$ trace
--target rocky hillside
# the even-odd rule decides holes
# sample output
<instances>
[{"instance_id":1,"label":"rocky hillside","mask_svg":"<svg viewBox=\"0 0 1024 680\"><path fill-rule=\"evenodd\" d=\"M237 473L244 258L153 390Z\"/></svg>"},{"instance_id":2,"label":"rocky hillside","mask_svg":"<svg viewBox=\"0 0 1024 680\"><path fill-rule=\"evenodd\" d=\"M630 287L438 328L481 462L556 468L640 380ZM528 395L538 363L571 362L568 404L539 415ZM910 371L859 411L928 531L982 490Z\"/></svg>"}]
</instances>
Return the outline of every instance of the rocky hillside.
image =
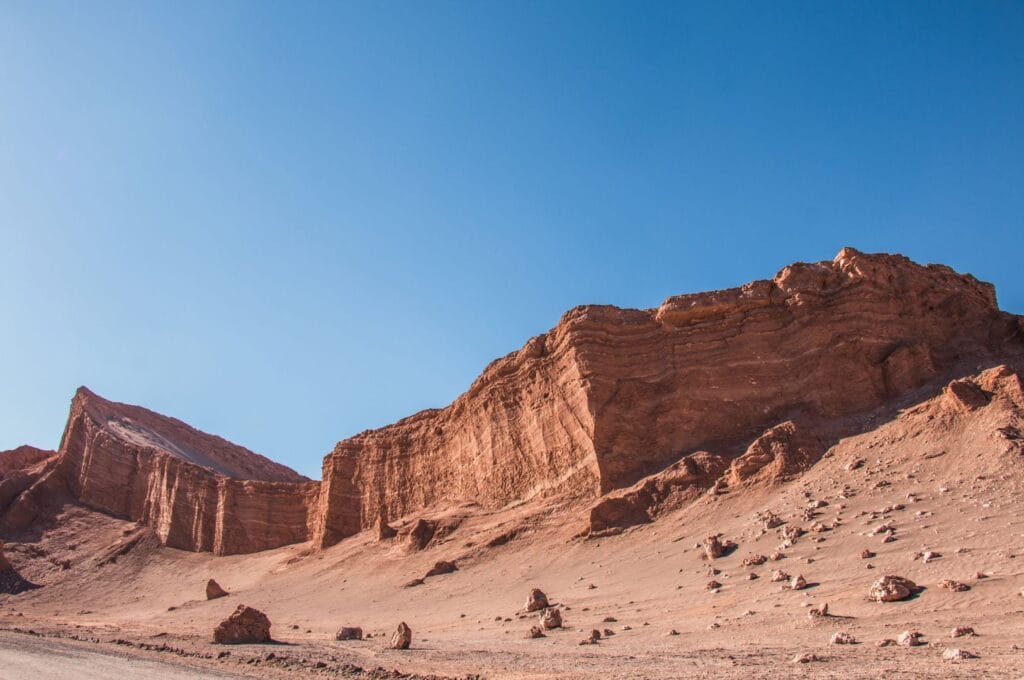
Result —
<instances>
[{"instance_id":1,"label":"rocky hillside","mask_svg":"<svg viewBox=\"0 0 1024 680\"><path fill-rule=\"evenodd\" d=\"M414 521L469 503L488 512L535 499L554 498L577 509L590 533L614 532L647 521L709 493L792 477L810 469L839 438L863 431L869 419L900 407L902 396L923 387L937 389L955 379L1001 363L1014 364L1024 352L1022 318L999 311L992 286L939 265L920 266L898 255L867 255L847 247L831 261L787 266L774 277L728 290L672 297L656 309L632 310L590 305L568 311L555 328L487 367L470 389L447 408L427 411L340 442L324 459L323 482L312 482L248 450L145 409L107 401L83 388L76 394L60 449L55 456L37 455L18 463L15 484L0 479L0 527L6 535L32 534L67 502L146 524L166 546L222 554L254 552L309 540L322 549L371 527L389 535L388 522L400 520L415 544L429 540L437 526Z\"/></svg>"}]
</instances>

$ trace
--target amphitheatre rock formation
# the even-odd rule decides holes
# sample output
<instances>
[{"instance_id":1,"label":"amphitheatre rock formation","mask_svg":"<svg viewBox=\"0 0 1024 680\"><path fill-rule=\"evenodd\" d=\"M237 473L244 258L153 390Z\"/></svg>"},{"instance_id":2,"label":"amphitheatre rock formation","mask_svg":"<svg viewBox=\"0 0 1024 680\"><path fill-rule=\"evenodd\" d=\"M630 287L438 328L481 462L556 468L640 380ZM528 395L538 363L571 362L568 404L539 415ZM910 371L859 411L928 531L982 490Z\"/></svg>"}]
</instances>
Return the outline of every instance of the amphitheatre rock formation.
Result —
<instances>
[{"instance_id":1,"label":"amphitheatre rock formation","mask_svg":"<svg viewBox=\"0 0 1024 680\"><path fill-rule=\"evenodd\" d=\"M899 255L868 255L846 247L832 261L785 266L775 277L727 290L670 297L657 309L636 310L590 305L568 311L553 330L529 340L523 348L492 363L465 393L447 408L424 411L394 424L341 441L324 459L322 483L311 481L244 448L142 408L108 401L83 388L76 392L59 452L23 448L0 455L0 529L9 534L30 531L61 503L70 502L144 524L167 546L222 555L254 552L309 540L321 549L376 525L381 536L390 535L389 518L412 518L469 501L489 510L547 495L590 502L588 529L596 533L643 523L706 492L797 475L816 462L838 435L857 430L857 419L925 383L995 361L1021 348L1022 319L998 310L993 286L939 265L920 266ZM965 409L976 408L985 396L967 380L949 385L950 398Z\"/></svg>"}]
</instances>

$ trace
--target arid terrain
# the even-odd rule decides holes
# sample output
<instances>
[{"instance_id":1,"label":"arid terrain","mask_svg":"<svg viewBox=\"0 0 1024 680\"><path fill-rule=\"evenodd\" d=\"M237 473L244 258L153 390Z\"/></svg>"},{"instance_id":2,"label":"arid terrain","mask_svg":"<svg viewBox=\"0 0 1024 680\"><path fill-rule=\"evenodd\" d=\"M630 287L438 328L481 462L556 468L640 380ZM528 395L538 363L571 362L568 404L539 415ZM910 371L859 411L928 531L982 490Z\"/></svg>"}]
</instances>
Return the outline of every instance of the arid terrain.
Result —
<instances>
[{"instance_id":1,"label":"arid terrain","mask_svg":"<svg viewBox=\"0 0 1024 680\"><path fill-rule=\"evenodd\" d=\"M37 659L58 657L98 672L80 677L364 677L524 678L1023 677L1024 661L1024 322L999 310L993 287L947 268L845 249L833 261L788 266L773 278L730 290L669 298L656 310L576 307L548 332L491 365L454 403L342 441L326 457L319 483L174 419L78 390L58 452L24 448L0 454L0 678L21 678ZM213 631L243 604L269 617L271 642L215 644ZM404 621L413 632L408 649L392 649L396 628ZM362 639L337 640L341 627L360 627ZM208 600L211 578L228 594Z\"/></svg>"}]
</instances>

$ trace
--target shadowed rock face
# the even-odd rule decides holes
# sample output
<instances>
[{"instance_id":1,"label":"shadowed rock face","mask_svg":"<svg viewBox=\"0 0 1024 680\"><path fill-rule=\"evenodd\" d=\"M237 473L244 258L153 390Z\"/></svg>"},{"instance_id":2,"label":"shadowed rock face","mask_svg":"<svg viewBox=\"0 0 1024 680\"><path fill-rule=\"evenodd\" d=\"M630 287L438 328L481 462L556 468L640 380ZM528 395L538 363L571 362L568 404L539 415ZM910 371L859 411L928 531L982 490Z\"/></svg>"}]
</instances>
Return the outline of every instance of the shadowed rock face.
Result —
<instances>
[{"instance_id":1,"label":"shadowed rock face","mask_svg":"<svg viewBox=\"0 0 1024 680\"><path fill-rule=\"evenodd\" d=\"M6 531L28 529L47 513L56 499L65 498L93 509L148 525L163 544L182 549L227 554L252 552L308 540L309 513L317 507L318 482L310 482L293 471L221 438L199 432L179 421L136 407L105 400L82 387L73 398L69 419L58 454L10 506L2 520Z\"/></svg>"},{"instance_id":2,"label":"shadowed rock face","mask_svg":"<svg viewBox=\"0 0 1024 680\"><path fill-rule=\"evenodd\" d=\"M569 311L554 329L529 341L523 348L491 364L469 390L446 409L426 411L379 430L365 432L340 443L324 460L321 506L313 530L314 541L323 547L373 525L380 512L396 518L436 504L472 501L490 509L543 493L592 498L630 485L665 468L690 452L745 446L764 432L765 441L732 470L730 478L739 483L761 471L783 473L813 461L822 451L793 439L786 423L796 415L819 421L866 412L953 369L999 357L1007 344L1020 345L1020 320L998 310L993 287L940 265L920 266L899 255L867 255L846 247L830 262L788 265L773 278L727 290L671 297L655 310L626 310L605 306L583 306ZM678 493L695 483L695 470L678 470L621 498L600 521L614 527L628 515L646 512L642 498Z\"/></svg>"}]
</instances>

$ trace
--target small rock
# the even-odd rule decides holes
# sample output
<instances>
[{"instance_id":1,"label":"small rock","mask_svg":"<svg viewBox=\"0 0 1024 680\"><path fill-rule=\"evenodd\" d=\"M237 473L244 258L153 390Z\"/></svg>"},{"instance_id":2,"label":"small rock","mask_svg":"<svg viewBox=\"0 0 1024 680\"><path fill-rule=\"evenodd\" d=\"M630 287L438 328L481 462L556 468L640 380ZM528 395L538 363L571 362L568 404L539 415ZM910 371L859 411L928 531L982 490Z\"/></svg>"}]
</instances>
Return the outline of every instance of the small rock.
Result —
<instances>
[{"instance_id":1,"label":"small rock","mask_svg":"<svg viewBox=\"0 0 1024 680\"><path fill-rule=\"evenodd\" d=\"M938 583L941 588L955 592L962 592L970 590L970 585L950 579L944 579Z\"/></svg>"},{"instance_id":2,"label":"small rock","mask_svg":"<svg viewBox=\"0 0 1024 680\"><path fill-rule=\"evenodd\" d=\"M975 632L973 628L968 626L959 626L952 629L951 634L951 638L957 638L967 636L974 636Z\"/></svg>"},{"instance_id":3,"label":"small rock","mask_svg":"<svg viewBox=\"0 0 1024 680\"><path fill-rule=\"evenodd\" d=\"M835 632L830 639L830 644L837 645L850 645L857 644L858 642L853 635L845 632Z\"/></svg>"},{"instance_id":4,"label":"small rock","mask_svg":"<svg viewBox=\"0 0 1024 680\"><path fill-rule=\"evenodd\" d=\"M527 639L534 639L546 637L542 627L541 626L533 625L527 635Z\"/></svg>"},{"instance_id":5,"label":"small rock","mask_svg":"<svg viewBox=\"0 0 1024 680\"><path fill-rule=\"evenodd\" d=\"M768 559L765 555L759 554L751 554L744 558L742 562L742 566L756 566L764 564Z\"/></svg>"},{"instance_id":6,"label":"small rock","mask_svg":"<svg viewBox=\"0 0 1024 680\"><path fill-rule=\"evenodd\" d=\"M869 591L868 598L873 601L880 602L891 602L906 599L919 590L918 586L911 580L899 576L887 575L881 578L872 585Z\"/></svg>"},{"instance_id":7,"label":"small rock","mask_svg":"<svg viewBox=\"0 0 1024 680\"><path fill-rule=\"evenodd\" d=\"M946 649L943 653L943 659L950 661L960 661L978 658L978 654L962 649L950 648L952 649Z\"/></svg>"},{"instance_id":8,"label":"small rock","mask_svg":"<svg viewBox=\"0 0 1024 680\"><path fill-rule=\"evenodd\" d=\"M562 619L560 610L556 608L549 608L542 613L540 620L541 625L545 630L549 630L562 627Z\"/></svg>"},{"instance_id":9,"label":"small rock","mask_svg":"<svg viewBox=\"0 0 1024 680\"><path fill-rule=\"evenodd\" d=\"M771 582L780 582L787 581L791 578L789 574L781 570L773 570L771 576Z\"/></svg>"},{"instance_id":10,"label":"small rock","mask_svg":"<svg viewBox=\"0 0 1024 680\"><path fill-rule=\"evenodd\" d=\"M788 583L788 588L792 590L801 590L807 587L807 582L802 575L797 575L791 579L789 585Z\"/></svg>"},{"instance_id":11,"label":"small rock","mask_svg":"<svg viewBox=\"0 0 1024 680\"><path fill-rule=\"evenodd\" d=\"M916 631L905 631L898 636L897 641L899 645L908 647L919 646L924 644L921 640L922 634Z\"/></svg>"},{"instance_id":12,"label":"small rock","mask_svg":"<svg viewBox=\"0 0 1024 680\"><path fill-rule=\"evenodd\" d=\"M859 556L863 559L870 559L876 556L876 553L868 549L863 549Z\"/></svg>"},{"instance_id":13,"label":"small rock","mask_svg":"<svg viewBox=\"0 0 1024 680\"><path fill-rule=\"evenodd\" d=\"M812 653L804 653L798 655L793 658L792 663L798 663L802 664L806 663L823 661L822 658Z\"/></svg>"},{"instance_id":14,"label":"small rock","mask_svg":"<svg viewBox=\"0 0 1024 680\"><path fill-rule=\"evenodd\" d=\"M342 627L336 634L336 640L340 641L357 640L361 640L363 637L363 630L359 627Z\"/></svg>"},{"instance_id":15,"label":"small rock","mask_svg":"<svg viewBox=\"0 0 1024 680\"><path fill-rule=\"evenodd\" d=\"M405 622L401 622L398 626L390 641L389 648L396 650L404 650L409 649L412 639L412 632L410 628Z\"/></svg>"},{"instance_id":16,"label":"small rock","mask_svg":"<svg viewBox=\"0 0 1024 680\"><path fill-rule=\"evenodd\" d=\"M225 590L213 579L209 579L206 585L206 594L207 600L212 600L227 596L229 593Z\"/></svg>"},{"instance_id":17,"label":"small rock","mask_svg":"<svg viewBox=\"0 0 1024 680\"><path fill-rule=\"evenodd\" d=\"M457 566L452 562L442 560L435 563L433 567L429 570L425 576L425 578L433 576L448 574L457 571Z\"/></svg>"},{"instance_id":18,"label":"small rock","mask_svg":"<svg viewBox=\"0 0 1024 680\"><path fill-rule=\"evenodd\" d=\"M540 611L548 608L549 604L548 599L544 592L534 587L531 591L525 606L525 610L528 612Z\"/></svg>"},{"instance_id":19,"label":"small rock","mask_svg":"<svg viewBox=\"0 0 1024 680\"><path fill-rule=\"evenodd\" d=\"M712 580L707 583L705 587L708 590L716 590L721 589L722 585L719 581Z\"/></svg>"}]
</instances>

